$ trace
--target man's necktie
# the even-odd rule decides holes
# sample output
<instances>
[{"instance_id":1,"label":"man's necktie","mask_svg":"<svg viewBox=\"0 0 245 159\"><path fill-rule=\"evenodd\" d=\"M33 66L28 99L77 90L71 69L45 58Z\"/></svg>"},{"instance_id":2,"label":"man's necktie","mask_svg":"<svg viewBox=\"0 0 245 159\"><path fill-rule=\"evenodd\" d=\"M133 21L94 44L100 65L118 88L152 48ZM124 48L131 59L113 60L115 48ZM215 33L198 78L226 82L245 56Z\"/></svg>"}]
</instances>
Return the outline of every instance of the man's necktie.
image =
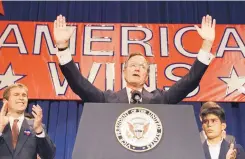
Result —
<instances>
[{"instance_id":1,"label":"man's necktie","mask_svg":"<svg viewBox=\"0 0 245 159\"><path fill-rule=\"evenodd\" d=\"M12 130L12 140L13 148L15 149L18 139L19 133L19 129L17 124L19 120L17 119L15 119L13 123Z\"/></svg>"}]
</instances>

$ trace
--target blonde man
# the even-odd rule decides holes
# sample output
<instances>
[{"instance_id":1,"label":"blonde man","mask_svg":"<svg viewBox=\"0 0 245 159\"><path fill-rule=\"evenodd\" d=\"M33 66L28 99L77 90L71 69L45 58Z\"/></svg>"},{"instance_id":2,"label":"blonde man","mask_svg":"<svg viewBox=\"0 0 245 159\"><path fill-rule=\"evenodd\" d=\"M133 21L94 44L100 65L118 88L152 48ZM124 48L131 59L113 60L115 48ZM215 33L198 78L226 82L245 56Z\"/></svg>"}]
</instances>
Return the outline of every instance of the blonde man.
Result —
<instances>
[{"instance_id":1,"label":"blonde man","mask_svg":"<svg viewBox=\"0 0 245 159\"><path fill-rule=\"evenodd\" d=\"M3 93L3 105L1 109L0 116L0 158L9 159L36 159L38 154L40 155L42 159L53 159L55 155L56 148L45 131L44 127L42 123L42 119L43 115L41 107L38 105L34 105L32 109L32 114L34 117L34 119L26 119L24 115L28 102L28 89L25 85L18 83L8 86Z\"/></svg>"}]
</instances>

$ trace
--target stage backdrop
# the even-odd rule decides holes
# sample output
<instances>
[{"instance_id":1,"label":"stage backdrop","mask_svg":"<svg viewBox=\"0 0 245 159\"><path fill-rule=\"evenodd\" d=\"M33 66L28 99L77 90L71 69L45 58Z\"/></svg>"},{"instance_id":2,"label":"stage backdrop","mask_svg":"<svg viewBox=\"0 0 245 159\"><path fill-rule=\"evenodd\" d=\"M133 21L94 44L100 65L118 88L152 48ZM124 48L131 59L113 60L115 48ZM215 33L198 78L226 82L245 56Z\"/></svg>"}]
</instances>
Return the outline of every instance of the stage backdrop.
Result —
<instances>
[{"instance_id":1,"label":"stage backdrop","mask_svg":"<svg viewBox=\"0 0 245 159\"><path fill-rule=\"evenodd\" d=\"M83 75L89 79L89 81L102 90L112 89L116 91L125 87L125 82L122 74L123 64L128 55L133 52L140 52L145 55L150 63L150 70L148 82L145 86L149 91L154 90L158 87L166 90L189 71L194 61L201 46L202 40L199 36L193 25L189 24L123 24L95 23L75 23L68 27L73 27L75 31L70 41L70 48L73 58ZM60 71L56 56L57 50L54 45L53 34L53 23L37 22L11 21L2 21L0 27L0 42L1 56L0 61L1 65L0 72L0 97L5 87L15 82L20 82L29 86L29 99L51 99L76 100L80 98L70 90L66 81ZM245 83L245 62L244 58L245 54L244 35L245 29L245 25L217 25L216 30L216 38L212 52L216 57L213 61L202 79L199 87L189 94L185 101L230 101L243 102L245 99L245 89L243 86Z\"/></svg>"}]
</instances>

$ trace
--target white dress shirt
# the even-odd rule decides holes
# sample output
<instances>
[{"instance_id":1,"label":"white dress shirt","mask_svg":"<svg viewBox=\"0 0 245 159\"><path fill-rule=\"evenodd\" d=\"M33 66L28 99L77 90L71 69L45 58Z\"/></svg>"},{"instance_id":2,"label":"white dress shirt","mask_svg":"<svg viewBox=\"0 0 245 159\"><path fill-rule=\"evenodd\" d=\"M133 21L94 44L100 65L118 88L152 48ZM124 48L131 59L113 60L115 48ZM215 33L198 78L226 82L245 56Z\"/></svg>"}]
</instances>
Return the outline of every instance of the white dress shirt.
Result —
<instances>
[{"instance_id":1,"label":"white dress shirt","mask_svg":"<svg viewBox=\"0 0 245 159\"><path fill-rule=\"evenodd\" d=\"M18 124L19 133L21 128L21 127L24 120L24 114L23 114L18 118L14 118L10 116L9 117L9 122L11 130L12 130L12 127L15 119L18 119L17 126ZM37 135L36 136L40 138L44 138L45 137L45 133L44 130L41 134ZM2 136L2 133L0 133L0 136Z\"/></svg>"},{"instance_id":2,"label":"white dress shirt","mask_svg":"<svg viewBox=\"0 0 245 159\"><path fill-rule=\"evenodd\" d=\"M218 143L216 144L210 144L207 139L207 143L209 150L211 158L212 159L219 159L219 157L221 146L223 139Z\"/></svg>"}]
</instances>

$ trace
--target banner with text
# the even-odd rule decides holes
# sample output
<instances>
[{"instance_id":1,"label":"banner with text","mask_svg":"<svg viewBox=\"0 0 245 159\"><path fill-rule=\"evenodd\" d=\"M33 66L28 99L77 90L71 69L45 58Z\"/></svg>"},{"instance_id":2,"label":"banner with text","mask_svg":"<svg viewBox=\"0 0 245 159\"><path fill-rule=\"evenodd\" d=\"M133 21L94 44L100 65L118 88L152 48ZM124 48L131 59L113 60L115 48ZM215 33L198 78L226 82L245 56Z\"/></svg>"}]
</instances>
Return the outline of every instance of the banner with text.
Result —
<instances>
[{"instance_id":1,"label":"banner with text","mask_svg":"<svg viewBox=\"0 0 245 159\"><path fill-rule=\"evenodd\" d=\"M74 27L75 31L70 40L70 48L73 58L83 75L92 83L97 87L102 90L110 89L116 91L126 86L122 74L123 64L129 54L133 52L142 52L150 63L150 69L149 78L145 86L149 91L153 90L157 87L166 90L188 72L192 65L202 44L202 40L196 31L193 25L189 24L119 24L77 23L68 27ZM60 70L58 61L56 55L56 50L53 38L53 23L10 21L0 21L0 93L1 99L4 89L9 85L16 82L27 84L29 91L29 99L47 99L78 100L80 99L69 87ZM209 66L199 86L192 92L188 96L185 101L227 101L245 102L245 62L244 58L245 54L245 47L244 43L245 37L245 25L216 25L216 38L212 52L216 57Z\"/></svg>"}]
</instances>

